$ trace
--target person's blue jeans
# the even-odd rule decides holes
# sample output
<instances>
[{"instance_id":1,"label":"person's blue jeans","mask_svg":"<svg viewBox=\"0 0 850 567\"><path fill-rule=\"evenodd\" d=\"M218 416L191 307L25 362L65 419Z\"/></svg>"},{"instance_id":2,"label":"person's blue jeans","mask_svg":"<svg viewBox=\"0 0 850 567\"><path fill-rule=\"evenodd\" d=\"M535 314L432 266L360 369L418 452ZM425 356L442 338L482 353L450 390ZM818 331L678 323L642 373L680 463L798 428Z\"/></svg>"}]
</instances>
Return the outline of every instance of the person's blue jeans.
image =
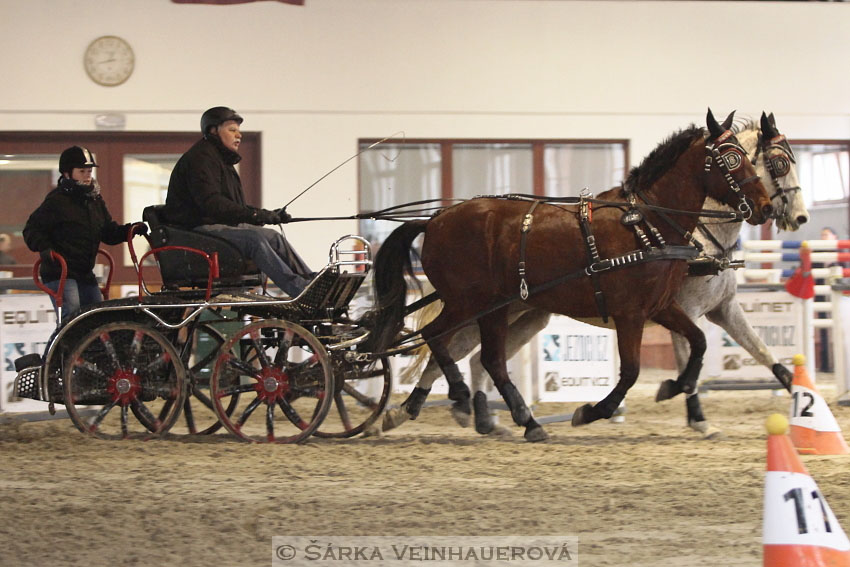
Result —
<instances>
[{"instance_id":1,"label":"person's blue jeans","mask_svg":"<svg viewBox=\"0 0 850 567\"><path fill-rule=\"evenodd\" d=\"M72 314L82 307L94 303L103 302L103 297L101 291L97 284L90 284L80 283L76 280L67 278L63 292L62 320L65 320ZM55 281L45 282L45 286L55 292L59 289L59 280L53 280ZM51 295L51 301L59 317L55 299Z\"/></svg>"},{"instance_id":2,"label":"person's blue jeans","mask_svg":"<svg viewBox=\"0 0 850 567\"><path fill-rule=\"evenodd\" d=\"M264 273L281 289L292 297L296 297L309 283L313 275L310 269L280 233L271 229L243 223L235 226L217 224L197 226L194 230L215 235L232 243L242 255L253 260L259 269Z\"/></svg>"}]
</instances>

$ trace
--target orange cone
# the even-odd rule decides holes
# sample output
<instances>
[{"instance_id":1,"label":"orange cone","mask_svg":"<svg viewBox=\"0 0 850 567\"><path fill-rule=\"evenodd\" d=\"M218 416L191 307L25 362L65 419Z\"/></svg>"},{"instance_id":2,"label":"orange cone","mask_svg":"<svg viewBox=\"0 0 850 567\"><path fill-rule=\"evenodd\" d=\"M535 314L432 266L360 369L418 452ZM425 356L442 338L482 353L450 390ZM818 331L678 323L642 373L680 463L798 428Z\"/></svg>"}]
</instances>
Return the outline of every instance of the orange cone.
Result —
<instances>
[{"instance_id":1,"label":"orange cone","mask_svg":"<svg viewBox=\"0 0 850 567\"><path fill-rule=\"evenodd\" d=\"M814 481L800 460L785 432L788 428L788 420L780 414L773 414L767 419L766 426L769 433L767 447L767 469L764 494L763 537L763 567L850 567L850 542Z\"/></svg>"},{"instance_id":2,"label":"orange cone","mask_svg":"<svg viewBox=\"0 0 850 567\"><path fill-rule=\"evenodd\" d=\"M805 365L805 356L796 354L792 359L795 367L791 391L792 401L790 411L790 439L800 454L824 455L837 455L850 453L850 448L843 437L841 430L829 407L810 380Z\"/></svg>"}]
</instances>

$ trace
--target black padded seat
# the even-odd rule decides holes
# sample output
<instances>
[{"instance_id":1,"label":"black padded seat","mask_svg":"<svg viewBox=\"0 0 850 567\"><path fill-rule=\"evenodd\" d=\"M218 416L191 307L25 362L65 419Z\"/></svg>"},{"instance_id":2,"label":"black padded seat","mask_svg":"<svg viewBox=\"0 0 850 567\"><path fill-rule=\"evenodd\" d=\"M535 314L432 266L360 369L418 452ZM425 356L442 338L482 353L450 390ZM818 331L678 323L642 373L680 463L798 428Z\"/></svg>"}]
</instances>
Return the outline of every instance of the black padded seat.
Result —
<instances>
[{"instance_id":1,"label":"black padded seat","mask_svg":"<svg viewBox=\"0 0 850 567\"><path fill-rule=\"evenodd\" d=\"M163 222L162 215L163 204L145 207L142 218L150 227L150 239L152 248L168 246L182 246L197 249L210 254L217 251L219 263L219 278L214 280L214 287L251 286L262 285L262 274L251 260L244 258L235 246L220 237L183 228L168 225ZM201 255L181 250L171 250L157 253L156 255L163 281L163 286L168 288L191 287L206 287L208 276L208 264Z\"/></svg>"}]
</instances>

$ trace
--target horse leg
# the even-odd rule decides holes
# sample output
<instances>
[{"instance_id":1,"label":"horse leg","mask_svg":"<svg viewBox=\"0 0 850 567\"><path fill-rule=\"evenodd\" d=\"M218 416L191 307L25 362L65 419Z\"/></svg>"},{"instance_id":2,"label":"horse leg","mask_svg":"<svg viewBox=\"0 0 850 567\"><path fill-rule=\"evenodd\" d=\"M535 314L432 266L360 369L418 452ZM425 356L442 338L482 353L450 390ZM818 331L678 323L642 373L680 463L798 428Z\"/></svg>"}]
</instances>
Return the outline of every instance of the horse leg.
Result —
<instances>
[{"instance_id":1,"label":"horse leg","mask_svg":"<svg viewBox=\"0 0 850 567\"><path fill-rule=\"evenodd\" d=\"M790 392L793 375L790 371L777 361L768 350L766 346L747 321L742 309L737 301L730 299L706 314L708 320L723 328L727 333L757 361L770 369L779 382Z\"/></svg>"},{"instance_id":2,"label":"horse leg","mask_svg":"<svg viewBox=\"0 0 850 567\"><path fill-rule=\"evenodd\" d=\"M432 352L416 386L409 396L399 407L388 410L384 415L381 427L381 431L388 431L398 427L407 421L416 419L433 384L439 377L445 375L449 386L449 399L454 401L451 411L454 418L462 427L469 427L471 413L470 404L470 393L457 366L452 361L447 372L443 370ZM480 343L478 329L474 326L468 326L459 330L449 344L448 357L452 360L462 359Z\"/></svg>"},{"instance_id":3,"label":"horse leg","mask_svg":"<svg viewBox=\"0 0 850 567\"><path fill-rule=\"evenodd\" d=\"M691 394L696 393L696 386L703 363L703 358L706 348L706 341L705 336L701 329L697 326L677 303L673 302L670 306L655 315L652 320L660 324L672 332L682 335L687 341L690 348L690 354L684 369L675 380L665 380L660 386L656 396L656 401L661 401L672 398L680 393Z\"/></svg>"},{"instance_id":4,"label":"horse leg","mask_svg":"<svg viewBox=\"0 0 850 567\"><path fill-rule=\"evenodd\" d=\"M488 377L481 362L480 351L470 359L470 368L471 380L474 394L473 398L474 420L476 431L481 434L492 434L507 435L511 434L509 429L498 426L489 409L485 386ZM513 358L525 344L548 324L551 314L545 311L537 309L529 309L522 312L509 324L505 346L506 360Z\"/></svg>"},{"instance_id":5,"label":"horse leg","mask_svg":"<svg viewBox=\"0 0 850 567\"><path fill-rule=\"evenodd\" d=\"M620 316L614 318L616 328L620 361L620 378L610 393L602 400L594 405L586 404L579 407L574 413L571 422L573 426L584 425L600 419L607 419L611 417L620 405L629 389L633 386L639 374L640 368L640 348L645 320L631 316Z\"/></svg>"},{"instance_id":6,"label":"horse leg","mask_svg":"<svg viewBox=\"0 0 850 567\"><path fill-rule=\"evenodd\" d=\"M703 413L699 397L698 390L685 397L688 427L702 434L704 438L711 439L716 439L722 437L722 433L720 429L709 424ZM672 333L671 335L677 366L680 372L684 371L689 357L690 349L686 339L681 335L677 333Z\"/></svg>"},{"instance_id":7,"label":"horse leg","mask_svg":"<svg viewBox=\"0 0 850 567\"><path fill-rule=\"evenodd\" d=\"M534 419L531 411L514 385L509 378L507 370L507 362L505 346L508 326L507 321L507 307L503 307L478 319L479 328L482 342L481 351L481 363L490 375L508 407L515 423L526 428L524 436L527 441L534 442L545 440L549 437L542 428Z\"/></svg>"}]
</instances>

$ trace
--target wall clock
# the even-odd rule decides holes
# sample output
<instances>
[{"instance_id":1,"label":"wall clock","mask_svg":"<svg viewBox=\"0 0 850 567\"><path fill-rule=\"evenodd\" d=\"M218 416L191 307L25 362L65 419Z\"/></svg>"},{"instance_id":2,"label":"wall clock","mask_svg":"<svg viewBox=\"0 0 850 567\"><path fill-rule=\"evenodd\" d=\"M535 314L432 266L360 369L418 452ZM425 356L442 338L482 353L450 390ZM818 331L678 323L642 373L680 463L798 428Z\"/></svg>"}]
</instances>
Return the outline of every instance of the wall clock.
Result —
<instances>
[{"instance_id":1,"label":"wall clock","mask_svg":"<svg viewBox=\"0 0 850 567\"><path fill-rule=\"evenodd\" d=\"M85 50L84 59L84 66L89 77L98 84L105 86L116 86L125 82L132 74L134 67L134 52L127 41L117 36L101 36L91 42Z\"/></svg>"}]
</instances>

